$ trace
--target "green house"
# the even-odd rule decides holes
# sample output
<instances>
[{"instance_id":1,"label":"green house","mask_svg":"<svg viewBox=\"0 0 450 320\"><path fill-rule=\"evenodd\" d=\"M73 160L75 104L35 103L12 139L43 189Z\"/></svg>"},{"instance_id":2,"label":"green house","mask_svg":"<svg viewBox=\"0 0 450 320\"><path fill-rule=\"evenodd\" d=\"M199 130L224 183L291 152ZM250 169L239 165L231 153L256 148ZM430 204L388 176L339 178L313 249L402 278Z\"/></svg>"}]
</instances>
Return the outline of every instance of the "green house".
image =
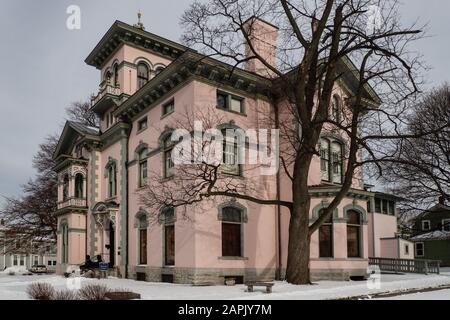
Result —
<instances>
[{"instance_id":1,"label":"green house","mask_svg":"<svg viewBox=\"0 0 450 320\"><path fill-rule=\"evenodd\" d=\"M450 266L450 207L445 204L444 199L440 199L438 204L420 214L414 221L413 236L410 240L414 242L415 246L415 259L422 259L441 260L441 266Z\"/></svg>"}]
</instances>

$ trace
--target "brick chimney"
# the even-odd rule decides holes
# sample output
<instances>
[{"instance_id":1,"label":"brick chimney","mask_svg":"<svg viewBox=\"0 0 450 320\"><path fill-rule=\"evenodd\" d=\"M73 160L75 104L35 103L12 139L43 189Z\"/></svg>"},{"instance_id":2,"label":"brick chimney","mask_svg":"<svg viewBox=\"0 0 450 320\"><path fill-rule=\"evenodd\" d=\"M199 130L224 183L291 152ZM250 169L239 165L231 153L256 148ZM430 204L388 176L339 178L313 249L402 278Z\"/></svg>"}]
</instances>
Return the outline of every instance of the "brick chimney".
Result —
<instances>
[{"instance_id":1,"label":"brick chimney","mask_svg":"<svg viewBox=\"0 0 450 320\"><path fill-rule=\"evenodd\" d=\"M275 26L259 18L253 16L244 23L244 27L249 36L250 41L255 51L259 55L272 66L276 67L276 50L278 34L278 28ZM245 68L247 70L261 75L267 77L273 77L274 73L269 69L260 61L257 59L252 59L246 63ZM246 57L250 57L254 55L249 44L245 43L245 53Z\"/></svg>"}]
</instances>

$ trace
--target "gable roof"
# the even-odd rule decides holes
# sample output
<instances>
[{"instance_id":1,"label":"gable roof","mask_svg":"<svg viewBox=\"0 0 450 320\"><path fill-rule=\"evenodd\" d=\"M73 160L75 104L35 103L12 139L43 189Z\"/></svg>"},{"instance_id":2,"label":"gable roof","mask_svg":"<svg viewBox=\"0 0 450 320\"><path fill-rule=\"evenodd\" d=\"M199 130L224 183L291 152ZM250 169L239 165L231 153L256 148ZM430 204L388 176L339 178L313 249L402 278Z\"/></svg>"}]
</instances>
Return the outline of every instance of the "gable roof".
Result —
<instances>
[{"instance_id":1,"label":"gable roof","mask_svg":"<svg viewBox=\"0 0 450 320\"><path fill-rule=\"evenodd\" d=\"M58 144L53 155L54 160L63 155L68 155L73 147L74 142L81 137L85 138L89 140L99 140L100 132L99 128L87 126L82 124L78 122L71 121L67 121L58 142Z\"/></svg>"},{"instance_id":2,"label":"gable roof","mask_svg":"<svg viewBox=\"0 0 450 320\"><path fill-rule=\"evenodd\" d=\"M409 239L412 241L418 242L422 241L441 240L449 240L450 238L450 232L446 231L437 230L418 235L411 238Z\"/></svg>"}]
</instances>

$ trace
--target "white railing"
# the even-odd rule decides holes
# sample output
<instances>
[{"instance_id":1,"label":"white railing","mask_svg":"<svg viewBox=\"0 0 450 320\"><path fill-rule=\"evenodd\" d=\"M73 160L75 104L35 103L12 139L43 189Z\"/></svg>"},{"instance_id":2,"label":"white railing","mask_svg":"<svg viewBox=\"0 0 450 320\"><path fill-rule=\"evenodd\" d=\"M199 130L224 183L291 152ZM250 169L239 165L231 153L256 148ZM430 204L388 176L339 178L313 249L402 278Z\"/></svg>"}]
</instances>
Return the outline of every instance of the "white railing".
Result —
<instances>
[{"instance_id":1,"label":"white railing","mask_svg":"<svg viewBox=\"0 0 450 320\"><path fill-rule=\"evenodd\" d=\"M86 199L72 198L71 198L64 201L58 203L57 208L58 210L64 208L73 206L74 207L87 207L87 203Z\"/></svg>"},{"instance_id":2,"label":"white railing","mask_svg":"<svg viewBox=\"0 0 450 320\"><path fill-rule=\"evenodd\" d=\"M92 107L96 104L107 94L118 96L122 93L119 86L114 86L108 83L104 82L100 85L100 89L99 92L96 96L92 96L91 99L91 107Z\"/></svg>"}]
</instances>

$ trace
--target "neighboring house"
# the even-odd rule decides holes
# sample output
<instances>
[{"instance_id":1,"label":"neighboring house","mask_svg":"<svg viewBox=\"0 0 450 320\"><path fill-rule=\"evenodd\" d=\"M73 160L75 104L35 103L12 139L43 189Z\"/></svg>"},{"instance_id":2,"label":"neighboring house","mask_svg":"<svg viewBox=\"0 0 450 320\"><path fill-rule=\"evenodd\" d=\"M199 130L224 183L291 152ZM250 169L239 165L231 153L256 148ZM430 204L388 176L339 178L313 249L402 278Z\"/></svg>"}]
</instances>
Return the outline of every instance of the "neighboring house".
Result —
<instances>
[{"instance_id":1,"label":"neighboring house","mask_svg":"<svg viewBox=\"0 0 450 320\"><path fill-rule=\"evenodd\" d=\"M34 265L45 265L49 271L56 271L56 248L55 241L44 241L40 240L27 243L21 243L14 239L8 232L8 228L4 224L2 220L0 223L0 271L10 267L22 267L25 269L29 269Z\"/></svg>"},{"instance_id":2,"label":"neighboring house","mask_svg":"<svg viewBox=\"0 0 450 320\"><path fill-rule=\"evenodd\" d=\"M141 25L133 26L116 21L86 59L87 64L98 69L101 77L100 92L92 100L92 109L101 119L100 128L86 127L74 122L67 122L54 155L59 180L58 199L58 272L62 273L70 267L83 264L86 254L92 257L99 255L113 267L118 276L141 280L183 283L222 283L227 276L242 281L254 279L271 279L285 274L287 259L289 212L283 208L259 205L248 201L233 199L216 200L200 208L190 207L181 214L182 208L164 208L159 212L150 212L140 204L138 192L142 189L150 171L160 170L161 179L169 179L175 173L170 155L173 147L170 140L173 120L189 111L210 111L224 118L221 128L268 129L259 124L276 110L268 92L261 89L272 83L264 66L253 61L244 69L236 68L232 78L226 75L233 67L205 56L181 45L145 31ZM397 226L394 209L391 202L377 210L377 194L364 189L361 174L357 172L351 189L328 222L311 236L311 274L313 279L344 279L367 276L368 259L371 254L383 254L385 239L395 237ZM339 133L324 130L319 148L321 156L314 157L309 174L310 193L312 197L310 219L314 222L339 191L345 167L343 153L347 143ZM223 173L237 179L253 178L259 189L265 191L267 198L292 200L291 182L281 169L279 177L254 175L245 165L230 165ZM335 89L332 110L333 117L340 118L343 105L357 82L352 62L346 60L339 64L342 72L348 75ZM264 39L254 38L256 47L265 49L260 53L274 61L277 29L264 21L256 20L251 25L259 30L253 34L264 34ZM380 100L367 85L366 90L367 103L376 106ZM235 150L225 150L225 156L236 159ZM286 108L285 96L276 103L279 108ZM149 217L159 216L156 222Z\"/></svg>"},{"instance_id":3,"label":"neighboring house","mask_svg":"<svg viewBox=\"0 0 450 320\"><path fill-rule=\"evenodd\" d=\"M450 206L446 205L444 199L441 198L438 204L420 214L414 221L413 236L410 240L415 243L415 257L418 259L423 259L442 260L442 266L450 266Z\"/></svg>"},{"instance_id":4,"label":"neighboring house","mask_svg":"<svg viewBox=\"0 0 450 320\"><path fill-rule=\"evenodd\" d=\"M401 259L414 259L414 247L412 242L404 239L398 231L397 220L397 211L396 207L398 201L402 201L403 199L389 194L378 192L377 191L368 203L369 229L369 253L370 257L396 258Z\"/></svg>"}]
</instances>

